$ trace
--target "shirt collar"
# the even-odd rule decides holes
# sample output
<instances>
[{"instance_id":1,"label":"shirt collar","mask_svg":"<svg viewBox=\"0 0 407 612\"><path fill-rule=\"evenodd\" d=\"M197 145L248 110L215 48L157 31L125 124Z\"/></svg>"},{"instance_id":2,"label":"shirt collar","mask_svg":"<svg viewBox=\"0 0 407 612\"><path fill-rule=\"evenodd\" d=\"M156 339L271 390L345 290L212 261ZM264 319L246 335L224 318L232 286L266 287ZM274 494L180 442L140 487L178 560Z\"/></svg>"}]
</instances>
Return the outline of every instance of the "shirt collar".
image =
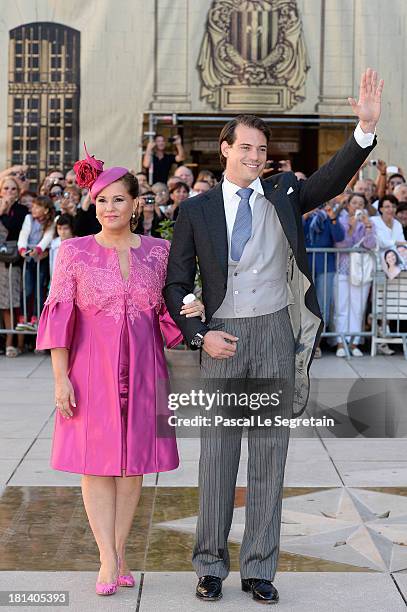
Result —
<instances>
[{"instance_id":1,"label":"shirt collar","mask_svg":"<svg viewBox=\"0 0 407 612\"><path fill-rule=\"evenodd\" d=\"M228 198L232 198L241 187L233 183L227 179L225 174L223 182L223 191L224 195ZM264 191L259 177L257 177L248 187L254 190L254 192L264 196Z\"/></svg>"}]
</instances>

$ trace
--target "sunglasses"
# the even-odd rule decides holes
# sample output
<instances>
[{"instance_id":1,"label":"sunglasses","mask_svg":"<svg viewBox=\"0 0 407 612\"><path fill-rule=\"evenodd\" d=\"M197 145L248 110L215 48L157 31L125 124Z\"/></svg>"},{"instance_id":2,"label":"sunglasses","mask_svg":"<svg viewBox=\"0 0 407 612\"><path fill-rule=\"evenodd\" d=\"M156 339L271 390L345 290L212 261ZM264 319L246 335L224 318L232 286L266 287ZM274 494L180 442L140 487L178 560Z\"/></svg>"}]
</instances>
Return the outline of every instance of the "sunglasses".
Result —
<instances>
[{"instance_id":1,"label":"sunglasses","mask_svg":"<svg viewBox=\"0 0 407 612\"><path fill-rule=\"evenodd\" d=\"M54 192L50 194L50 196L51 198L58 197L62 195L62 191L56 191L58 192Z\"/></svg>"}]
</instances>

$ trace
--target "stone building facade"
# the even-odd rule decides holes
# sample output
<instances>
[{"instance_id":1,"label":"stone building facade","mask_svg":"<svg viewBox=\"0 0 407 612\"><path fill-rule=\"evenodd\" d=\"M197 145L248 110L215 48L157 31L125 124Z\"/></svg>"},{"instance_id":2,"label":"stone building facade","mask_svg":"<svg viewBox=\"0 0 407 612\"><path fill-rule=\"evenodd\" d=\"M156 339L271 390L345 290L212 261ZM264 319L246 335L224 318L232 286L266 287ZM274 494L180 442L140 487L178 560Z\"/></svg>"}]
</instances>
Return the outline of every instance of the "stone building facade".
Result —
<instances>
[{"instance_id":1,"label":"stone building facade","mask_svg":"<svg viewBox=\"0 0 407 612\"><path fill-rule=\"evenodd\" d=\"M51 167L68 166L81 154L84 140L89 150L107 163L140 168L142 149L151 130L167 134L182 133L190 162L216 168L216 135L226 119L241 111L253 112L270 120L273 132L272 157L291 157L309 171L325 160L351 132L355 123L346 97L356 96L361 71L367 66L374 66L386 82L377 156L407 168L407 153L404 145L405 97L403 60L405 55L407 4L404 0L393 0L385 10L380 0L86 0L19 0L0 0L0 168L10 163L26 162L42 174Z\"/></svg>"}]
</instances>

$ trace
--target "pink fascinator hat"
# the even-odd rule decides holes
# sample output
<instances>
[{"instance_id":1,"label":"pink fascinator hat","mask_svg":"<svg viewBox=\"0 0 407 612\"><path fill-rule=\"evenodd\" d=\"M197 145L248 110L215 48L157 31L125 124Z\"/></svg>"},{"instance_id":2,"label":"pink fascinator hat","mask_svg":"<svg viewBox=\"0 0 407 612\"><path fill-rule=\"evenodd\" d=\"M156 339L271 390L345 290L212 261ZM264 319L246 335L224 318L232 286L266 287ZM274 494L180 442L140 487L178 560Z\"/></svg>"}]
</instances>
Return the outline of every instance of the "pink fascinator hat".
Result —
<instances>
[{"instance_id":1,"label":"pink fascinator hat","mask_svg":"<svg viewBox=\"0 0 407 612\"><path fill-rule=\"evenodd\" d=\"M123 167L112 167L105 170L103 168L104 162L96 159L94 156L90 156L84 143L86 159L77 161L74 165L73 169L76 175L76 181L79 187L85 187L89 189L93 202L99 193L107 186L123 177L128 171L128 169Z\"/></svg>"}]
</instances>

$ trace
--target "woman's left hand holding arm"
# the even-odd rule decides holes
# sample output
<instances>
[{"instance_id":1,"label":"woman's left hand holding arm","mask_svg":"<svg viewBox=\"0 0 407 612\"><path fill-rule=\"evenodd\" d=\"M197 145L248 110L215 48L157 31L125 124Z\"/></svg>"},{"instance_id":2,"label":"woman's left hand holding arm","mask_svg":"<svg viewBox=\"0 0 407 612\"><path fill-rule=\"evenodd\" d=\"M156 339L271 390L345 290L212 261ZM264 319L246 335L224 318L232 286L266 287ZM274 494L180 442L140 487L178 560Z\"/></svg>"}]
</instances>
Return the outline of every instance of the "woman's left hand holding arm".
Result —
<instances>
[{"instance_id":1,"label":"woman's left hand holding arm","mask_svg":"<svg viewBox=\"0 0 407 612\"><path fill-rule=\"evenodd\" d=\"M198 316L201 317L201 321L205 321L205 309L203 303L199 299L195 299L194 301L187 304L183 304L180 313L181 315L185 315L188 319L190 317L194 317Z\"/></svg>"}]
</instances>

